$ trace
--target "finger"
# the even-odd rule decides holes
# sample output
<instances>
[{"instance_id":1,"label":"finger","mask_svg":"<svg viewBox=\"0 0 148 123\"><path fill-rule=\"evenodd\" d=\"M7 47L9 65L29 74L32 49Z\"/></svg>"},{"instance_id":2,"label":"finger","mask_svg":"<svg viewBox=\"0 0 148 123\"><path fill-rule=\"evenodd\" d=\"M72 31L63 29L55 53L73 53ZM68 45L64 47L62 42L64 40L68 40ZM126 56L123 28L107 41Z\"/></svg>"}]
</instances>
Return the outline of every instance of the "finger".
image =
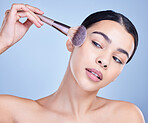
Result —
<instances>
[{"instance_id":1,"label":"finger","mask_svg":"<svg viewBox=\"0 0 148 123\"><path fill-rule=\"evenodd\" d=\"M37 8L29 5L27 4L25 4L26 7L32 11L39 14L44 14L44 12Z\"/></svg>"},{"instance_id":2,"label":"finger","mask_svg":"<svg viewBox=\"0 0 148 123\"><path fill-rule=\"evenodd\" d=\"M13 4L11 7L11 9L9 13L9 19L10 17L9 21L12 21L10 22L15 23L17 18L16 15L17 15L17 11L22 10L27 12L28 11L30 10L26 7L25 6L24 4Z\"/></svg>"},{"instance_id":3,"label":"finger","mask_svg":"<svg viewBox=\"0 0 148 123\"><path fill-rule=\"evenodd\" d=\"M6 10L5 15L8 15L10 11L11 10Z\"/></svg>"},{"instance_id":4,"label":"finger","mask_svg":"<svg viewBox=\"0 0 148 123\"><path fill-rule=\"evenodd\" d=\"M6 21L8 15L10 11L11 10L6 10L4 20L3 22Z\"/></svg>"},{"instance_id":5,"label":"finger","mask_svg":"<svg viewBox=\"0 0 148 123\"><path fill-rule=\"evenodd\" d=\"M33 12L29 10L28 12L41 24L42 26L44 24L37 15ZM20 10L16 12L19 12L17 13L21 12L25 12L26 11ZM17 17L17 20L21 19L19 18L21 17ZM23 17L23 16L22 15L22 17Z\"/></svg>"},{"instance_id":6,"label":"finger","mask_svg":"<svg viewBox=\"0 0 148 123\"><path fill-rule=\"evenodd\" d=\"M6 10L4 19L3 20L0 30L1 31L3 27L4 26L8 15L10 10Z\"/></svg>"},{"instance_id":7,"label":"finger","mask_svg":"<svg viewBox=\"0 0 148 123\"><path fill-rule=\"evenodd\" d=\"M27 31L29 28L33 23L28 19L24 22L24 27L25 25Z\"/></svg>"},{"instance_id":8,"label":"finger","mask_svg":"<svg viewBox=\"0 0 148 123\"><path fill-rule=\"evenodd\" d=\"M41 27L41 25L38 21L34 16L32 16L30 12L18 12L17 15L17 19L24 18L22 17L27 17L30 21L36 25L36 27L39 27L37 28Z\"/></svg>"},{"instance_id":9,"label":"finger","mask_svg":"<svg viewBox=\"0 0 148 123\"><path fill-rule=\"evenodd\" d=\"M11 11L15 13L13 14L16 14L18 10L30 11L29 10L24 4L13 4L11 8Z\"/></svg>"},{"instance_id":10,"label":"finger","mask_svg":"<svg viewBox=\"0 0 148 123\"><path fill-rule=\"evenodd\" d=\"M10 10L7 10L5 13L4 21L5 20L6 20L9 14Z\"/></svg>"},{"instance_id":11,"label":"finger","mask_svg":"<svg viewBox=\"0 0 148 123\"><path fill-rule=\"evenodd\" d=\"M42 25L43 25L43 23L40 19L34 12L30 11L29 11L32 16Z\"/></svg>"},{"instance_id":12,"label":"finger","mask_svg":"<svg viewBox=\"0 0 148 123\"><path fill-rule=\"evenodd\" d=\"M37 15L35 15L35 13L42 14L44 14L44 12L37 8L29 5L28 4L24 5L29 9L31 13L41 24L42 26L43 24L43 23Z\"/></svg>"}]
</instances>

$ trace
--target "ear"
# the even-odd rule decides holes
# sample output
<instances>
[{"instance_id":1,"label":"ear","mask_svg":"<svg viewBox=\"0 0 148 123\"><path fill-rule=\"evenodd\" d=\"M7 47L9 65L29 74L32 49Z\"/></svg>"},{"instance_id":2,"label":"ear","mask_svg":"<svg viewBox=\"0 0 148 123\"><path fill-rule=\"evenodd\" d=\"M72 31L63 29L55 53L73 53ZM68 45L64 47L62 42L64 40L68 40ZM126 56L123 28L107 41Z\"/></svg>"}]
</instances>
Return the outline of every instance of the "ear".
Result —
<instances>
[{"instance_id":1,"label":"ear","mask_svg":"<svg viewBox=\"0 0 148 123\"><path fill-rule=\"evenodd\" d=\"M74 46L69 38L66 43L66 46L69 52L72 52L74 48Z\"/></svg>"}]
</instances>

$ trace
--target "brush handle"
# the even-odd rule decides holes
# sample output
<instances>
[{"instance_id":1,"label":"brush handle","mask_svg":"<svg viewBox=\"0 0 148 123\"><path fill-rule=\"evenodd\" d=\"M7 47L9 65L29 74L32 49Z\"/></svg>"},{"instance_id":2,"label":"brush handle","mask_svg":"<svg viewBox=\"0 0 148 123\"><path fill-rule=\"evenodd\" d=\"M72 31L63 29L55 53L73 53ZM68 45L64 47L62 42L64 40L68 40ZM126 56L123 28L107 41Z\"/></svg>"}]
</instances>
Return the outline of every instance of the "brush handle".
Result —
<instances>
[{"instance_id":1,"label":"brush handle","mask_svg":"<svg viewBox=\"0 0 148 123\"><path fill-rule=\"evenodd\" d=\"M63 33L63 34L67 36L68 34L68 32L71 27L62 23L59 22L51 19L43 15L42 15L35 13L41 20L42 21L51 26Z\"/></svg>"}]
</instances>

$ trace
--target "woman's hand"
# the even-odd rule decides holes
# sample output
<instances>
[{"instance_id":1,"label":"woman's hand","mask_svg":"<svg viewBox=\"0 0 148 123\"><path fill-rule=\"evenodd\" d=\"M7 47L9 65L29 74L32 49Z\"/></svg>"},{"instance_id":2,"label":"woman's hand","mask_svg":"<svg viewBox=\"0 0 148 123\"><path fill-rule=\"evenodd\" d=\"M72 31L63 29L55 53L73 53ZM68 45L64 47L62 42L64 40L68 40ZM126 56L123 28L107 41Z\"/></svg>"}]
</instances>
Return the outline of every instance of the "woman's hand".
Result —
<instances>
[{"instance_id":1,"label":"woman's hand","mask_svg":"<svg viewBox=\"0 0 148 123\"><path fill-rule=\"evenodd\" d=\"M13 4L11 7L11 9L6 11L5 14L5 15L0 31L0 54L2 53L10 47L21 39L25 34L32 24L36 24L34 25L39 28L43 25L43 23L39 18L38 16L33 13L43 14L45 12L43 12L37 8L33 7L29 5L19 4ZM27 20L23 23L21 23L18 19L26 17L27 17Z\"/></svg>"}]
</instances>

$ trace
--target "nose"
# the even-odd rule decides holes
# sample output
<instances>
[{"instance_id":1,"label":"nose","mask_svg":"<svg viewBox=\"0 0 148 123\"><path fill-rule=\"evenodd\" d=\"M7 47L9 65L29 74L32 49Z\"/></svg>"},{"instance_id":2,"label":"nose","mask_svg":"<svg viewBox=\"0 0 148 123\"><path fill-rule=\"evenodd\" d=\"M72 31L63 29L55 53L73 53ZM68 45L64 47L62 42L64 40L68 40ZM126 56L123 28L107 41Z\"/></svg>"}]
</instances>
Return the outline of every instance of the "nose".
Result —
<instances>
[{"instance_id":1,"label":"nose","mask_svg":"<svg viewBox=\"0 0 148 123\"><path fill-rule=\"evenodd\" d=\"M109 66L100 60L98 60L98 62L102 68L103 67L105 69L109 68L107 67Z\"/></svg>"},{"instance_id":2,"label":"nose","mask_svg":"<svg viewBox=\"0 0 148 123\"><path fill-rule=\"evenodd\" d=\"M107 70L109 66L109 58L105 57L97 57L96 62L98 64L104 69Z\"/></svg>"}]
</instances>

